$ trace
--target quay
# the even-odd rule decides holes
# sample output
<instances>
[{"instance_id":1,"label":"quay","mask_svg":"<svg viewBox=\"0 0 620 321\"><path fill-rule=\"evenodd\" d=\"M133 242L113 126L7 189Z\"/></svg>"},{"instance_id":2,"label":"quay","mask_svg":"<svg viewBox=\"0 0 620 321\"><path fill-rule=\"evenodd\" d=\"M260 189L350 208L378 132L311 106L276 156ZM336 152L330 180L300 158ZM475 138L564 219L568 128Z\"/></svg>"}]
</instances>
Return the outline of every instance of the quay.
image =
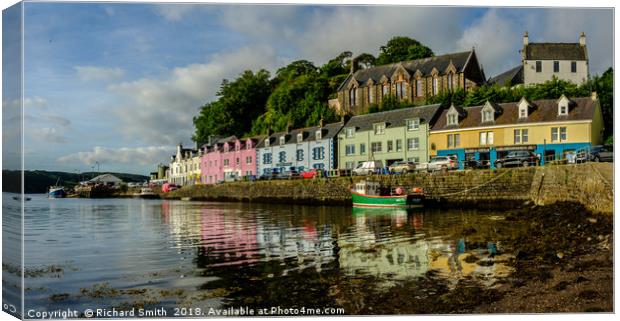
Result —
<instances>
[{"instance_id":1,"label":"quay","mask_svg":"<svg viewBox=\"0 0 620 321\"><path fill-rule=\"evenodd\" d=\"M390 185L415 186L423 188L428 197L438 206L447 207L469 207L493 209L507 209L526 204L539 205L549 205L557 202L570 201L581 203L592 212L613 213L613 163L586 163L582 164L491 170L453 171L445 173L394 175L373 175L372 179ZM351 205L350 186L366 177L339 177L337 178L325 178L244 182L233 182L222 184L200 185L187 186L175 191L160 194L163 199L186 199L208 201L257 202L325 205Z\"/></svg>"}]
</instances>

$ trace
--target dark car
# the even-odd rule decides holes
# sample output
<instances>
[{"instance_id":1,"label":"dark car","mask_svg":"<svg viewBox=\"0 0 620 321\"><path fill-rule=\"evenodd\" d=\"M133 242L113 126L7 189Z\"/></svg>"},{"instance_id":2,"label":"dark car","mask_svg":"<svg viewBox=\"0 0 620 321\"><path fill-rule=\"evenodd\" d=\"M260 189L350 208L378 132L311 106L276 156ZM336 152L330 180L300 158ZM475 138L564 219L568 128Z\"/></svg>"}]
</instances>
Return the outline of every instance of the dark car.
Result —
<instances>
[{"instance_id":1,"label":"dark car","mask_svg":"<svg viewBox=\"0 0 620 321\"><path fill-rule=\"evenodd\" d=\"M464 167L467 169L486 169L490 168L490 161L488 160L483 160L469 159L464 162Z\"/></svg>"},{"instance_id":2,"label":"dark car","mask_svg":"<svg viewBox=\"0 0 620 321\"><path fill-rule=\"evenodd\" d=\"M258 179L261 180L270 180L278 178L279 173L278 169L274 169L265 169L264 173L261 175L260 175Z\"/></svg>"},{"instance_id":3,"label":"dark car","mask_svg":"<svg viewBox=\"0 0 620 321\"><path fill-rule=\"evenodd\" d=\"M277 175L277 179L295 179L300 178L300 174L299 173L295 167L290 167L281 172Z\"/></svg>"},{"instance_id":4,"label":"dark car","mask_svg":"<svg viewBox=\"0 0 620 321\"><path fill-rule=\"evenodd\" d=\"M537 155L529 151L510 151L506 157L499 159L495 161L495 167L498 168L506 167L525 166L536 165L539 160L538 159Z\"/></svg>"},{"instance_id":5,"label":"dark car","mask_svg":"<svg viewBox=\"0 0 620 321\"><path fill-rule=\"evenodd\" d=\"M597 145L599 146L593 146L588 150L584 150L577 153L576 160L578 163L587 161L602 162L613 162L613 146L603 146Z\"/></svg>"}]
</instances>

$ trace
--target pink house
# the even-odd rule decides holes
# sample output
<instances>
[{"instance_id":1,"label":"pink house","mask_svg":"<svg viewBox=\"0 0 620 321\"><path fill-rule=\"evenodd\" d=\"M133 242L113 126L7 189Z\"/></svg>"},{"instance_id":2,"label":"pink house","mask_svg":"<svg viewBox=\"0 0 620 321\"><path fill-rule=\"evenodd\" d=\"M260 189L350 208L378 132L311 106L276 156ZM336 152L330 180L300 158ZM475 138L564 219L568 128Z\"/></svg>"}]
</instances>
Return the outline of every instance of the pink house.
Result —
<instances>
[{"instance_id":1,"label":"pink house","mask_svg":"<svg viewBox=\"0 0 620 321\"><path fill-rule=\"evenodd\" d=\"M235 135L215 141L212 145L204 146L205 152L201 160L201 166L202 182L205 184L212 184L221 181L233 181L256 175L257 171L256 154L256 146L262 137L253 137L242 139L238 139Z\"/></svg>"}]
</instances>

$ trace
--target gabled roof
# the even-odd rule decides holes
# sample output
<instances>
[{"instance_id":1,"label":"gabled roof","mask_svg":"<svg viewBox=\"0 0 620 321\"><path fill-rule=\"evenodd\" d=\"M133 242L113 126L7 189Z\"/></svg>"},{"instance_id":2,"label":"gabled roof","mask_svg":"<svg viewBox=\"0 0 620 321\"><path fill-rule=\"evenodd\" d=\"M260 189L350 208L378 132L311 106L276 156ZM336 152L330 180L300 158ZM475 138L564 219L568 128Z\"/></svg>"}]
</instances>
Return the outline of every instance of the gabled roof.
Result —
<instances>
[{"instance_id":1,"label":"gabled roof","mask_svg":"<svg viewBox=\"0 0 620 321\"><path fill-rule=\"evenodd\" d=\"M488 83L492 85L496 84L500 86L512 86L518 84L523 84L523 65L518 65L520 66L515 67L497 75L489 79Z\"/></svg>"},{"instance_id":2,"label":"gabled roof","mask_svg":"<svg viewBox=\"0 0 620 321\"><path fill-rule=\"evenodd\" d=\"M352 117L345 125L344 127L355 127L358 132L373 130L373 124L385 122L386 123L386 128L401 127L406 126L406 119L420 118L420 119L432 124L435 120L437 114L441 107L439 103L433 105L405 108L362 115Z\"/></svg>"},{"instance_id":3,"label":"gabled roof","mask_svg":"<svg viewBox=\"0 0 620 321\"><path fill-rule=\"evenodd\" d=\"M436 68L442 75L451 62L458 72L463 72L469 61L469 57L473 54L473 50L464 52L454 53L408 61L405 61L358 70L351 76L347 77L339 87L338 92L348 87L351 81L355 80L362 85L365 85L371 78L375 83L379 83L382 76L390 78L401 65L410 75L414 75L418 69L424 75L430 75L433 68Z\"/></svg>"},{"instance_id":4,"label":"gabled roof","mask_svg":"<svg viewBox=\"0 0 620 321\"><path fill-rule=\"evenodd\" d=\"M525 59L528 60L587 60L586 46L582 46L578 43L531 43L524 47L525 53Z\"/></svg>"},{"instance_id":5,"label":"gabled roof","mask_svg":"<svg viewBox=\"0 0 620 321\"><path fill-rule=\"evenodd\" d=\"M518 110L519 102L503 103L498 104L504 111L500 114L496 114L495 122L491 124L481 124L482 116L481 110L485 105L464 108L467 114L462 120L460 120L458 126L447 126L447 110L443 110L430 131L453 129L461 128L459 129L489 126L516 124L560 121L583 120L589 120L593 118L595 109L597 102L590 97L572 98L571 100L575 106L569 110L569 114L565 116L558 116L558 99L552 99L540 100L529 102L533 107L527 118L528 119L519 119L519 115Z\"/></svg>"},{"instance_id":6,"label":"gabled roof","mask_svg":"<svg viewBox=\"0 0 620 321\"><path fill-rule=\"evenodd\" d=\"M265 148L265 141L268 137L270 141L270 146L279 146L279 140L281 136L285 136L285 144L297 144L297 134L302 133L303 135L303 142L312 141L316 141L316 132L320 129L322 129L322 139L329 139L335 137L345 123L342 122L327 124L322 127L318 126L314 126L303 128L290 130L288 134L284 131L274 133L268 136L264 136L257 145L256 148Z\"/></svg>"}]
</instances>

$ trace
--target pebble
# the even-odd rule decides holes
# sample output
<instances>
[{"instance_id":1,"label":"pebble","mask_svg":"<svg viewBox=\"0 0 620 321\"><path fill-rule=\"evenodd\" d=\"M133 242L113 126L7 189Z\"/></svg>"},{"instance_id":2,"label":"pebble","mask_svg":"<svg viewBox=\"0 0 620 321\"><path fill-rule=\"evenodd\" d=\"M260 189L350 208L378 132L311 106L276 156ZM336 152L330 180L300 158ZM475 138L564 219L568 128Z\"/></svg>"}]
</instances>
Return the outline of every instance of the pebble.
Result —
<instances>
[{"instance_id":1,"label":"pebble","mask_svg":"<svg viewBox=\"0 0 620 321\"><path fill-rule=\"evenodd\" d=\"M562 259L564 257L564 253L563 252L559 252L555 255L560 259Z\"/></svg>"},{"instance_id":2,"label":"pebble","mask_svg":"<svg viewBox=\"0 0 620 321\"><path fill-rule=\"evenodd\" d=\"M597 219L595 218L588 218L588 220L587 218L588 222L593 223L597 223Z\"/></svg>"}]
</instances>

